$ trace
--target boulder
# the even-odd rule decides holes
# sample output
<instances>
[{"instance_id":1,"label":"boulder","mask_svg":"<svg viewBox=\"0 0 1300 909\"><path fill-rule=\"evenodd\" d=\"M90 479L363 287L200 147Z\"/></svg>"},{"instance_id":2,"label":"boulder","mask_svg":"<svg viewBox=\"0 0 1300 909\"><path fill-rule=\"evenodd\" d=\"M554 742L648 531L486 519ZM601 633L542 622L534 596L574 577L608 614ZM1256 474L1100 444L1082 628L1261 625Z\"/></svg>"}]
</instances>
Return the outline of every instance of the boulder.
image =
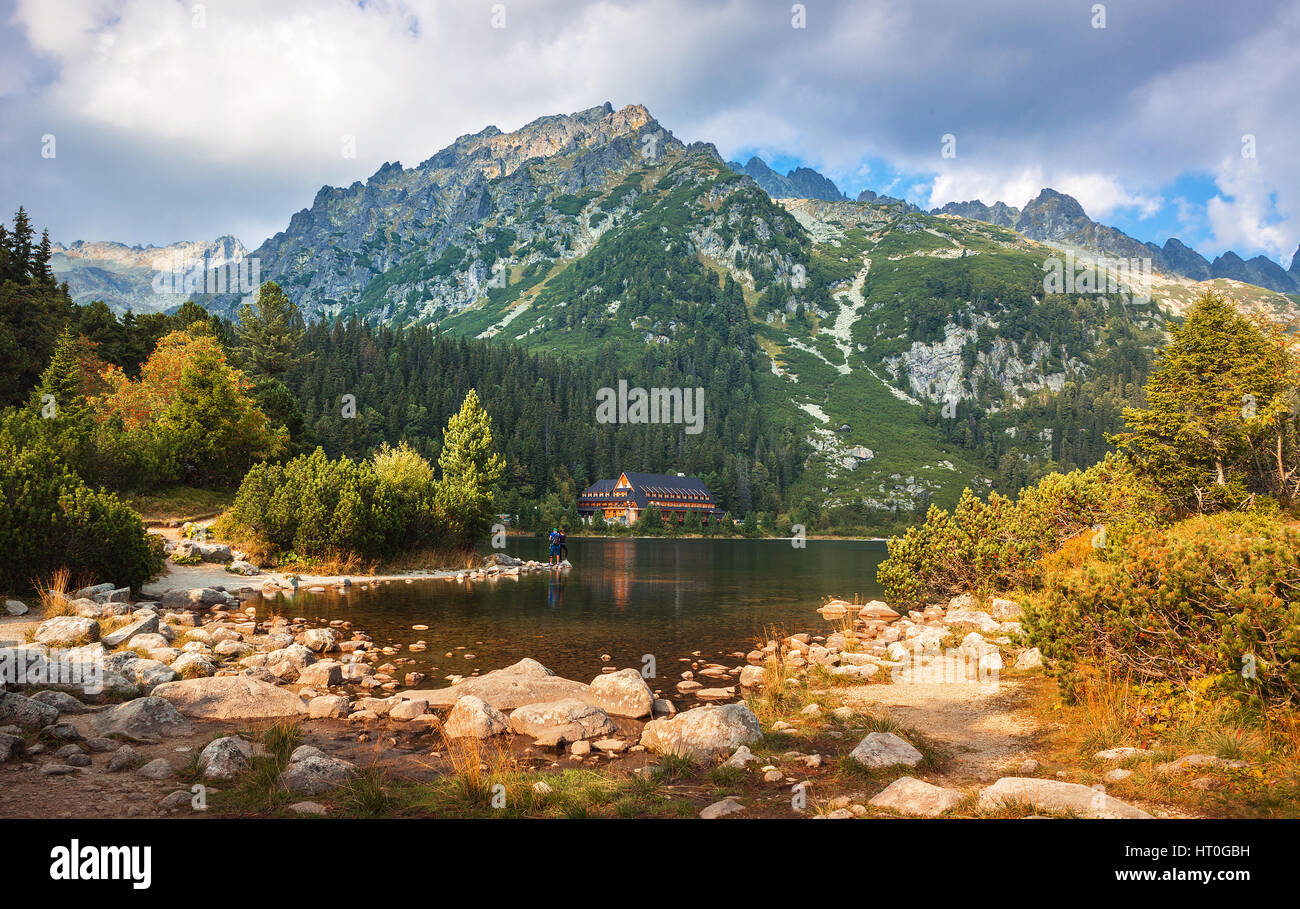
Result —
<instances>
[{"instance_id":1,"label":"boulder","mask_svg":"<svg viewBox=\"0 0 1300 909\"><path fill-rule=\"evenodd\" d=\"M568 698L585 699L590 687L583 683L561 678L535 660L526 658L513 665L465 680L448 688L406 691L407 696L426 700L434 709L452 707L462 697L475 696L499 711L514 709L525 705Z\"/></svg>"},{"instance_id":2,"label":"boulder","mask_svg":"<svg viewBox=\"0 0 1300 909\"><path fill-rule=\"evenodd\" d=\"M131 662L127 665L126 670L145 693L151 693L159 684L179 680L179 674L172 668L166 664L157 660L142 658Z\"/></svg>"},{"instance_id":3,"label":"boulder","mask_svg":"<svg viewBox=\"0 0 1300 909\"><path fill-rule=\"evenodd\" d=\"M314 719L325 718L346 718L349 707L349 700L346 696L336 695L324 695L312 699L308 704L309 716Z\"/></svg>"},{"instance_id":4,"label":"boulder","mask_svg":"<svg viewBox=\"0 0 1300 909\"><path fill-rule=\"evenodd\" d=\"M55 690L43 690L32 695L32 699L38 701L56 709L61 714L74 715L88 712L89 708L76 698L66 692Z\"/></svg>"},{"instance_id":5,"label":"boulder","mask_svg":"<svg viewBox=\"0 0 1300 909\"><path fill-rule=\"evenodd\" d=\"M766 677L766 670L763 666L753 665L747 665L743 667L739 676L739 683L741 687L748 688L760 687L764 684Z\"/></svg>"},{"instance_id":6,"label":"boulder","mask_svg":"<svg viewBox=\"0 0 1300 909\"><path fill-rule=\"evenodd\" d=\"M212 676L216 670L215 664L200 652L185 652L170 664L170 668L182 678L195 678Z\"/></svg>"},{"instance_id":7,"label":"boulder","mask_svg":"<svg viewBox=\"0 0 1300 909\"><path fill-rule=\"evenodd\" d=\"M526 705L516 709L510 715L510 725L515 732L532 737L541 745L550 746L579 740L600 738L616 731L614 723L603 709L575 699L564 699L557 701Z\"/></svg>"},{"instance_id":8,"label":"boulder","mask_svg":"<svg viewBox=\"0 0 1300 909\"><path fill-rule=\"evenodd\" d=\"M875 807L888 809L901 814L932 817L940 815L956 806L963 798L961 793L951 789L933 785L909 776L905 776L896 780L870 800L869 804Z\"/></svg>"},{"instance_id":9,"label":"boulder","mask_svg":"<svg viewBox=\"0 0 1300 909\"><path fill-rule=\"evenodd\" d=\"M137 635L149 633L157 633L159 628L159 620L156 613L149 614L103 637L101 642L108 648L115 648L127 644Z\"/></svg>"},{"instance_id":10,"label":"boulder","mask_svg":"<svg viewBox=\"0 0 1300 909\"><path fill-rule=\"evenodd\" d=\"M872 600L862 606L858 613L859 617L868 620L892 622L900 618L900 614L881 600Z\"/></svg>"},{"instance_id":11,"label":"boulder","mask_svg":"<svg viewBox=\"0 0 1300 909\"><path fill-rule=\"evenodd\" d=\"M588 701L611 715L633 718L649 717L653 708L654 695L643 677L637 670L631 668L596 677L590 685Z\"/></svg>"},{"instance_id":12,"label":"boulder","mask_svg":"<svg viewBox=\"0 0 1300 909\"><path fill-rule=\"evenodd\" d=\"M108 772L117 772L134 767L140 763L140 755L129 745L123 745L114 752L107 765Z\"/></svg>"},{"instance_id":13,"label":"boulder","mask_svg":"<svg viewBox=\"0 0 1300 909\"><path fill-rule=\"evenodd\" d=\"M226 736L210 742L201 752L198 761L198 768L205 778L211 780L230 780L249 769L253 751L253 745L241 736Z\"/></svg>"},{"instance_id":14,"label":"boulder","mask_svg":"<svg viewBox=\"0 0 1300 909\"><path fill-rule=\"evenodd\" d=\"M136 771L139 775L151 780L166 780L174 777L176 773L166 758L159 758L145 764Z\"/></svg>"},{"instance_id":15,"label":"boulder","mask_svg":"<svg viewBox=\"0 0 1300 909\"><path fill-rule=\"evenodd\" d=\"M1079 784L1037 778L1005 777L980 791L979 804L982 809L993 809L1008 805L1027 805L1038 811L1050 811L1074 814L1091 818L1150 818L1148 813L1107 795L1102 788L1095 789Z\"/></svg>"},{"instance_id":16,"label":"boulder","mask_svg":"<svg viewBox=\"0 0 1300 909\"><path fill-rule=\"evenodd\" d=\"M37 628L33 637L36 642L49 646L70 647L97 641L100 636L100 623L94 619L77 616L59 616L44 621Z\"/></svg>"},{"instance_id":17,"label":"boulder","mask_svg":"<svg viewBox=\"0 0 1300 909\"><path fill-rule=\"evenodd\" d=\"M20 736L7 733L0 733L0 763L4 763L14 757L20 756L23 752L25 748L25 740Z\"/></svg>"},{"instance_id":18,"label":"boulder","mask_svg":"<svg viewBox=\"0 0 1300 909\"><path fill-rule=\"evenodd\" d=\"M997 631L1000 623L986 612L972 609L955 609L948 612L945 617L945 623L951 626L960 627L972 627L983 632Z\"/></svg>"},{"instance_id":19,"label":"boulder","mask_svg":"<svg viewBox=\"0 0 1300 909\"><path fill-rule=\"evenodd\" d=\"M869 768L882 768L900 765L915 767L923 759L923 755L907 741L896 735L884 732L874 732L866 735L850 753L850 757L859 764Z\"/></svg>"},{"instance_id":20,"label":"boulder","mask_svg":"<svg viewBox=\"0 0 1300 909\"><path fill-rule=\"evenodd\" d=\"M425 714L428 706L427 701L415 699L417 700L403 700L391 707L388 714L390 719L400 722L408 722Z\"/></svg>"},{"instance_id":21,"label":"boulder","mask_svg":"<svg viewBox=\"0 0 1300 909\"><path fill-rule=\"evenodd\" d=\"M19 616L26 615L29 610L25 603L15 600L5 600L5 607L7 614L11 616Z\"/></svg>"},{"instance_id":22,"label":"boulder","mask_svg":"<svg viewBox=\"0 0 1300 909\"><path fill-rule=\"evenodd\" d=\"M271 719L307 714L307 707L303 700L294 692L244 676L218 676L170 682L159 685L153 691L154 697L167 700L186 716L205 719L228 720Z\"/></svg>"},{"instance_id":23,"label":"boulder","mask_svg":"<svg viewBox=\"0 0 1300 909\"><path fill-rule=\"evenodd\" d=\"M0 725L14 725L31 728L42 728L56 722L58 717L58 709L20 694L0 690Z\"/></svg>"},{"instance_id":24,"label":"boulder","mask_svg":"<svg viewBox=\"0 0 1300 909\"><path fill-rule=\"evenodd\" d=\"M325 653L337 649L337 642L333 632L327 628L312 628L303 633L303 645L314 653Z\"/></svg>"},{"instance_id":25,"label":"boulder","mask_svg":"<svg viewBox=\"0 0 1300 909\"><path fill-rule=\"evenodd\" d=\"M640 744L652 752L662 754L681 754L700 762L722 755L729 755L741 745L757 741L762 735L758 719L745 704L730 704L697 707L667 719L652 719L643 728Z\"/></svg>"},{"instance_id":26,"label":"boulder","mask_svg":"<svg viewBox=\"0 0 1300 909\"><path fill-rule=\"evenodd\" d=\"M349 762L321 755L312 755L291 763L278 777L280 784L289 792L306 795L319 795L346 784L357 772L356 766Z\"/></svg>"},{"instance_id":27,"label":"boulder","mask_svg":"<svg viewBox=\"0 0 1300 909\"><path fill-rule=\"evenodd\" d=\"M485 700L474 695L462 695L454 704L443 726L444 733L451 738L469 737L483 739L502 733L510 728L510 721L506 716Z\"/></svg>"},{"instance_id":28,"label":"boulder","mask_svg":"<svg viewBox=\"0 0 1300 909\"><path fill-rule=\"evenodd\" d=\"M135 742L154 743L172 735L189 735L193 730L192 724L170 702L158 697L150 696L135 699L104 710L94 715L91 722L95 731L104 736L119 736Z\"/></svg>"},{"instance_id":29,"label":"boulder","mask_svg":"<svg viewBox=\"0 0 1300 909\"><path fill-rule=\"evenodd\" d=\"M343 684L342 664L336 661L320 661L304 667L298 672L297 683L315 688L328 688Z\"/></svg>"},{"instance_id":30,"label":"boulder","mask_svg":"<svg viewBox=\"0 0 1300 909\"><path fill-rule=\"evenodd\" d=\"M1024 651L1019 654L1014 665L1014 669L1024 671L1043 668L1043 658L1039 649L1035 647Z\"/></svg>"}]
</instances>

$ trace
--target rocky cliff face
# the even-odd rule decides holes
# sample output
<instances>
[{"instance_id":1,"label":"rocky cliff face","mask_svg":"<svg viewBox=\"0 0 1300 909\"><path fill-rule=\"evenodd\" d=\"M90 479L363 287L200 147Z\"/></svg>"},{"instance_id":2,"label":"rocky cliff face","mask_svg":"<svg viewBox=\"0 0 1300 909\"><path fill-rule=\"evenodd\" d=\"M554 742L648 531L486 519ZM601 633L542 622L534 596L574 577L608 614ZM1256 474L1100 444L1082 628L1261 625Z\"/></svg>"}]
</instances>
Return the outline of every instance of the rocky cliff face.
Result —
<instances>
[{"instance_id":1,"label":"rocky cliff face","mask_svg":"<svg viewBox=\"0 0 1300 909\"><path fill-rule=\"evenodd\" d=\"M185 301L185 294L158 293L154 286L158 272L183 273L198 269L215 268L241 261L249 254L236 237L226 235L211 241L188 241L162 246L128 246L120 243L78 241L66 246L57 243L52 247L51 266L57 278L67 282L74 301L81 304L101 299L117 312L130 309L136 312L161 311Z\"/></svg>"},{"instance_id":2,"label":"rocky cliff face","mask_svg":"<svg viewBox=\"0 0 1300 909\"><path fill-rule=\"evenodd\" d=\"M1300 270L1294 257L1289 271L1262 255L1245 262L1231 250L1211 262L1176 238L1169 238L1163 247L1151 242L1143 243L1116 229L1093 221L1074 197L1046 188L1021 211L999 202L989 206L978 200L948 204L931 212L935 214L950 214L1012 228L1029 238L1105 257L1120 258L1150 258L1155 269L1199 281L1221 278L1236 280L1283 293L1300 293Z\"/></svg>"},{"instance_id":3,"label":"rocky cliff face","mask_svg":"<svg viewBox=\"0 0 1300 909\"><path fill-rule=\"evenodd\" d=\"M753 157L743 166L736 162L728 162L728 166L735 172L751 177L771 198L800 198L836 201L846 198L833 181L814 170L802 166L790 171L784 176L772 170L761 158Z\"/></svg>"},{"instance_id":4,"label":"rocky cliff face","mask_svg":"<svg viewBox=\"0 0 1300 909\"><path fill-rule=\"evenodd\" d=\"M493 127L462 138L412 169L386 163L368 180L344 188L322 187L310 207L293 215L286 230L267 240L258 250L264 277L279 281L309 318L355 312L381 320L427 319L466 307L492 285L495 274L510 265L573 254L590 241L591 222L579 223L575 217L631 164L685 151L683 146L638 104L616 111L607 104L567 116L545 116L510 134Z\"/></svg>"}]
</instances>

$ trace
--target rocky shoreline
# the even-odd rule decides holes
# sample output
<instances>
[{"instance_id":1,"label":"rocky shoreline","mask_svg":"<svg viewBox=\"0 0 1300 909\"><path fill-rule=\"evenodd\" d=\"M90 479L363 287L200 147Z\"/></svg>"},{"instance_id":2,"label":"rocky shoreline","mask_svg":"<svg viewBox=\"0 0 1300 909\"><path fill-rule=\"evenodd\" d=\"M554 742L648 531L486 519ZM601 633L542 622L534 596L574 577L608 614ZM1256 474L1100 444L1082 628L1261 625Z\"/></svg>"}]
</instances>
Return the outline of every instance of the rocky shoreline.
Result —
<instances>
[{"instance_id":1,"label":"rocky shoreline","mask_svg":"<svg viewBox=\"0 0 1300 909\"><path fill-rule=\"evenodd\" d=\"M788 635L731 655L731 664L698 656L676 681L647 679L636 669L609 667L589 682L561 678L533 658L430 689L418 673L396 678L399 647L379 647L345 620L321 625L258 612L262 589L172 588L156 600L131 603L125 591L102 585L73 593L63 614L40 621L27 642L0 643L8 690L0 698L0 764L6 777L64 781L99 771L99 788L113 788L113 778L167 785L181 770L174 755L185 754L191 777L206 785L237 780L266 749L249 730L281 723L307 730L314 742L295 747L275 779L292 796L318 797L350 784L381 748L389 759L419 756L431 775L455 771L455 751L473 742L497 743L538 772L590 767L613 773L654 774L666 760L722 769L780 788L807 784L751 750L796 728L825 736L837 754L786 752L784 757L813 772L829 761L848 762L869 773L925 770L924 744L883 728L867 730L874 718L865 710L809 704L788 719L756 715L758 705L780 700L786 688L834 694L842 686L908 685L934 676L956 685L993 686L1009 662L1019 674L1042 669L1042 656L1017 644L1019 607L1011 600L979 601L967 595L904 617L880 601L858 604L833 599L818 610L834 630ZM1015 803L1084 817L1143 817L1148 813L1079 783L1035 776L1037 761L1026 761L1011 774L970 792L937 786L905 774L868 800L834 795L794 811L832 819L886 813L933 816L973 803L981 811ZM163 792L152 811L165 814L192 806L194 787ZM702 818L745 813L745 805L729 797L702 807ZM17 806L0 797L0 813L40 815L40 805ZM674 684L675 696L696 705L683 710L649 682ZM1169 773L1206 766L1204 756L1190 755ZM329 809L313 802L293 813L324 813ZM1130 761L1141 756L1130 750L1107 760ZM525 567L493 563L484 572Z\"/></svg>"}]
</instances>

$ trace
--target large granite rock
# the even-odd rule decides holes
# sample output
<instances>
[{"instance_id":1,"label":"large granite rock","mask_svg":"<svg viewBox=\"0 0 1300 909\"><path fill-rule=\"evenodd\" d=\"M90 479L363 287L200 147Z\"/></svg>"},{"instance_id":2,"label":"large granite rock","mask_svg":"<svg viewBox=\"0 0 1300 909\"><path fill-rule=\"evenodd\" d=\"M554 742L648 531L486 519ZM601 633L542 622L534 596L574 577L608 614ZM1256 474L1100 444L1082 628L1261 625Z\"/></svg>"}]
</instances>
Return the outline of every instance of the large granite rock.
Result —
<instances>
[{"instance_id":1,"label":"large granite rock","mask_svg":"<svg viewBox=\"0 0 1300 909\"><path fill-rule=\"evenodd\" d=\"M34 641L48 646L69 647L97 641L100 636L100 623L94 619L77 616L59 616L44 621L37 628L34 634Z\"/></svg>"},{"instance_id":2,"label":"large granite rock","mask_svg":"<svg viewBox=\"0 0 1300 909\"><path fill-rule=\"evenodd\" d=\"M159 628L159 619L156 613L151 613L107 635L103 636L102 641L105 646L111 649L129 643L133 637L143 634L157 633Z\"/></svg>"},{"instance_id":3,"label":"large granite rock","mask_svg":"<svg viewBox=\"0 0 1300 909\"><path fill-rule=\"evenodd\" d=\"M469 695L479 698L498 710L511 710L524 705L571 698L587 700L589 685L559 677L534 659L526 658L516 664L469 679L448 688L403 692L404 696L427 701L432 708L449 708L461 698Z\"/></svg>"},{"instance_id":4,"label":"large granite rock","mask_svg":"<svg viewBox=\"0 0 1300 909\"><path fill-rule=\"evenodd\" d=\"M850 757L859 764L869 768L881 768L899 765L915 766L921 762L923 755L907 741L891 733L874 732L865 736L850 753Z\"/></svg>"},{"instance_id":5,"label":"large granite rock","mask_svg":"<svg viewBox=\"0 0 1300 909\"><path fill-rule=\"evenodd\" d=\"M1055 780L1021 777L1005 777L980 791L979 802L980 808L993 809L1009 805L1026 805L1038 811L1050 811L1077 815L1090 818L1151 818L1148 813L1107 795L1102 788L1094 789L1084 785Z\"/></svg>"},{"instance_id":6,"label":"large granite rock","mask_svg":"<svg viewBox=\"0 0 1300 909\"><path fill-rule=\"evenodd\" d=\"M716 756L729 755L741 745L753 742L761 737L761 726L752 711L744 704L697 707L667 719L655 719L648 722L643 729L640 744L656 754L680 754L702 762Z\"/></svg>"},{"instance_id":7,"label":"large granite rock","mask_svg":"<svg viewBox=\"0 0 1300 909\"><path fill-rule=\"evenodd\" d=\"M198 767L205 778L211 780L231 780L248 769L254 752L252 744L241 736L226 736L210 742L200 753Z\"/></svg>"},{"instance_id":8,"label":"large granite rock","mask_svg":"<svg viewBox=\"0 0 1300 909\"><path fill-rule=\"evenodd\" d=\"M20 694L0 690L0 725L16 725L21 727L42 728L56 722L58 717L58 709Z\"/></svg>"},{"instance_id":9,"label":"large granite rock","mask_svg":"<svg viewBox=\"0 0 1300 909\"><path fill-rule=\"evenodd\" d=\"M571 743L579 740L600 738L614 733L617 729L608 714L602 709L575 699L563 700L526 705L516 709L510 715L510 725L515 732L533 737L541 746L553 746L562 742Z\"/></svg>"},{"instance_id":10,"label":"large granite rock","mask_svg":"<svg viewBox=\"0 0 1300 909\"><path fill-rule=\"evenodd\" d=\"M631 668L596 677L589 687L588 701L611 715L634 718L648 717L652 712L654 696L646 681L637 670Z\"/></svg>"},{"instance_id":11,"label":"large granite rock","mask_svg":"<svg viewBox=\"0 0 1300 909\"><path fill-rule=\"evenodd\" d=\"M167 700L188 717L222 720L268 719L302 715L308 712L305 702L295 692L244 676L218 676L169 682L158 685L153 692L154 697Z\"/></svg>"},{"instance_id":12,"label":"large granite rock","mask_svg":"<svg viewBox=\"0 0 1300 909\"><path fill-rule=\"evenodd\" d=\"M297 794L312 795L322 794L345 784L358 772L356 766L349 762L319 754L310 754L297 761L292 762L287 769L280 773L278 779L281 785L290 792Z\"/></svg>"},{"instance_id":13,"label":"large granite rock","mask_svg":"<svg viewBox=\"0 0 1300 909\"><path fill-rule=\"evenodd\" d=\"M930 784L907 775L896 780L870 800L869 804L876 807L889 809L901 814L934 817L954 808L963 798L961 792Z\"/></svg>"},{"instance_id":14,"label":"large granite rock","mask_svg":"<svg viewBox=\"0 0 1300 909\"><path fill-rule=\"evenodd\" d=\"M510 728L509 719L502 713L486 701L474 695L464 695L456 701L443 725L444 734L451 738L487 738L504 732Z\"/></svg>"},{"instance_id":15,"label":"large granite rock","mask_svg":"<svg viewBox=\"0 0 1300 909\"><path fill-rule=\"evenodd\" d=\"M117 735L135 742L154 743L172 735L189 735L193 730L193 726L171 703L161 698L151 696L138 698L97 713L92 720L92 725L99 734L106 736Z\"/></svg>"}]
</instances>

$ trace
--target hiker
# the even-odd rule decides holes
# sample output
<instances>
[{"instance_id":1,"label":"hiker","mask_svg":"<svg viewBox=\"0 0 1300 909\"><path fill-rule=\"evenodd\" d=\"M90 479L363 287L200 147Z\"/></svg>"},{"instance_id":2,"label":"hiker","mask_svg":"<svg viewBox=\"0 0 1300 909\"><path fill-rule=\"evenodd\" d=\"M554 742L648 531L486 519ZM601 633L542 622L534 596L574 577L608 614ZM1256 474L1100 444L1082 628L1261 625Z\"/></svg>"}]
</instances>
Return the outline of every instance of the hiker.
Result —
<instances>
[{"instance_id":1,"label":"hiker","mask_svg":"<svg viewBox=\"0 0 1300 909\"><path fill-rule=\"evenodd\" d=\"M560 550L559 554L561 563L568 560L567 533L561 528L559 532L558 542L559 544Z\"/></svg>"},{"instance_id":2,"label":"hiker","mask_svg":"<svg viewBox=\"0 0 1300 909\"><path fill-rule=\"evenodd\" d=\"M561 549L561 536L558 527L553 527L548 537L549 547L549 566L553 568L558 567L559 557Z\"/></svg>"}]
</instances>

